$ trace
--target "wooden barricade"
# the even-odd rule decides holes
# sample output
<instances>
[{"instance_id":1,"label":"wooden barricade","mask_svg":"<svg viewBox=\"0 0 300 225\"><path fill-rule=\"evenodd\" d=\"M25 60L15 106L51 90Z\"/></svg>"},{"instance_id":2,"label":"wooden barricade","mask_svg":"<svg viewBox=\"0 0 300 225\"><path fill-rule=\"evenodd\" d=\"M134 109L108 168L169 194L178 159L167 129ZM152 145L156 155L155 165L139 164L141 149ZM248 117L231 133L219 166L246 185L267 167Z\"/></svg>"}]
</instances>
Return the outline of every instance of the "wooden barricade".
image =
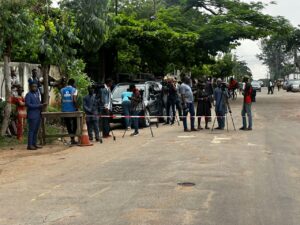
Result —
<instances>
[{"instance_id":1,"label":"wooden barricade","mask_svg":"<svg viewBox=\"0 0 300 225\"><path fill-rule=\"evenodd\" d=\"M72 137L74 136L80 138L82 134L84 115L84 113L82 112L42 112L42 119L41 123L42 131L42 144L45 145L46 143L46 139L49 138L55 138ZM75 135L64 134L60 134L48 135L46 132L46 123L48 119L52 119L55 118L61 118L59 119L68 118L76 118L77 124L77 131Z\"/></svg>"}]
</instances>

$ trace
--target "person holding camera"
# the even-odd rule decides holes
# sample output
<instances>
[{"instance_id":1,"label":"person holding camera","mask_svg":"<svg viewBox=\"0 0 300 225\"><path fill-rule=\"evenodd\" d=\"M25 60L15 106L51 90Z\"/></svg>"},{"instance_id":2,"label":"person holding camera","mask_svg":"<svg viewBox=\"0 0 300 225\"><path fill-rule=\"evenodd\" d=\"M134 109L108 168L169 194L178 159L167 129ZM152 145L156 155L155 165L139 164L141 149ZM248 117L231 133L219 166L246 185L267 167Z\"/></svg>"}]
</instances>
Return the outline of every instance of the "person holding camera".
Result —
<instances>
[{"instance_id":1,"label":"person holding camera","mask_svg":"<svg viewBox=\"0 0 300 225\"><path fill-rule=\"evenodd\" d=\"M185 78L183 83L180 88L181 98L182 96L183 112L183 118L184 132L197 131L194 126L195 122L195 116L194 97L193 92L191 87L190 86L191 83L189 78ZM190 116L191 130L188 130L187 121L187 116L189 112L190 114Z\"/></svg>"},{"instance_id":2,"label":"person holding camera","mask_svg":"<svg viewBox=\"0 0 300 225\"><path fill-rule=\"evenodd\" d=\"M219 79L217 79L217 86L214 91L215 109L216 114L218 123L218 127L215 129L220 130L224 130L225 126L225 116L227 112L227 108L228 94L227 88L225 83L222 83L222 81L219 77Z\"/></svg>"},{"instance_id":3,"label":"person holding camera","mask_svg":"<svg viewBox=\"0 0 300 225\"><path fill-rule=\"evenodd\" d=\"M132 117L133 115L132 121L134 129L134 132L130 135L133 136L138 136L139 134L139 118L140 114L143 109L142 96L139 90L133 84L132 89L132 93L133 93L131 98Z\"/></svg>"},{"instance_id":4,"label":"person holding camera","mask_svg":"<svg viewBox=\"0 0 300 225\"><path fill-rule=\"evenodd\" d=\"M131 128L130 112L131 110L131 100L133 93L133 91L135 87L134 85L130 85L128 90L122 93L121 96L122 101L123 115L126 117L124 118L125 124L125 129L130 130Z\"/></svg>"},{"instance_id":5,"label":"person holding camera","mask_svg":"<svg viewBox=\"0 0 300 225\"><path fill-rule=\"evenodd\" d=\"M170 124L171 121L171 125L173 125L175 121L176 113L176 108L175 108L178 95L177 96L177 91L176 84L174 78L169 78L167 82L168 93L167 102L167 120L166 124ZM172 109L172 117L170 114L170 109Z\"/></svg>"},{"instance_id":6,"label":"person holding camera","mask_svg":"<svg viewBox=\"0 0 300 225\"><path fill-rule=\"evenodd\" d=\"M210 117L211 117L211 103L209 94L207 90L206 85L204 82L200 82L198 85L197 96L198 103L197 108L198 126L198 130L203 130L203 128L201 126L201 120L203 116L205 119L205 129L209 129L208 125Z\"/></svg>"}]
</instances>

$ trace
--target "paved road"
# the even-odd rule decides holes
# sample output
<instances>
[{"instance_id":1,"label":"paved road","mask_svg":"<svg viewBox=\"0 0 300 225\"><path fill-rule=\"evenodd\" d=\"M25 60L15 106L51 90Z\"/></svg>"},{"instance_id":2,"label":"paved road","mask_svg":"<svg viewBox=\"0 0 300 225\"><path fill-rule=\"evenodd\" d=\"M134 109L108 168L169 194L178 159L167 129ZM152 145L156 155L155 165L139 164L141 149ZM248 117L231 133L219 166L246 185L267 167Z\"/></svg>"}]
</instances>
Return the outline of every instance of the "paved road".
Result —
<instances>
[{"instance_id":1,"label":"paved road","mask_svg":"<svg viewBox=\"0 0 300 225\"><path fill-rule=\"evenodd\" d=\"M300 115L299 94L282 93L269 96L264 93L260 94L254 107L254 132L217 132L211 133L207 131L187 134L182 132L182 127L175 126L154 128L155 138L151 138L149 129L144 129L141 136L134 138L120 138L122 131L115 132L119 139L114 143L111 139L102 145L98 144L88 148L72 148L68 150L44 155L35 155L19 158L14 161L0 165L0 225L37 225L46 224L60 225L64 224L77 225L258 225L300 225ZM236 124L241 126L240 109L241 99L233 104L233 108ZM182 182L192 182L197 185L193 187L183 187L176 185Z\"/></svg>"}]
</instances>

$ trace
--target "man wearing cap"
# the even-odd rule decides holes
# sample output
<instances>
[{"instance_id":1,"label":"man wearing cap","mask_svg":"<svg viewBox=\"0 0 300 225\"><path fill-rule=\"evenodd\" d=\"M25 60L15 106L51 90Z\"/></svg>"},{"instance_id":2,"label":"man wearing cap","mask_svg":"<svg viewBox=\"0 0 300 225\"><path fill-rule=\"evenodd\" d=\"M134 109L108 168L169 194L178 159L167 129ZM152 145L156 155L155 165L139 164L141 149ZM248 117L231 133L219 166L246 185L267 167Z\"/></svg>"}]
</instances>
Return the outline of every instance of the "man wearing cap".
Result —
<instances>
[{"instance_id":1,"label":"man wearing cap","mask_svg":"<svg viewBox=\"0 0 300 225\"><path fill-rule=\"evenodd\" d=\"M221 78L217 79L217 86L214 91L215 109L216 114L218 123L218 127L215 129L220 130L224 130L225 126L225 116L227 112L227 107L226 102L228 95L227 91L226 90L225 84L223 84Z\"/></svg>"}]
</instances>

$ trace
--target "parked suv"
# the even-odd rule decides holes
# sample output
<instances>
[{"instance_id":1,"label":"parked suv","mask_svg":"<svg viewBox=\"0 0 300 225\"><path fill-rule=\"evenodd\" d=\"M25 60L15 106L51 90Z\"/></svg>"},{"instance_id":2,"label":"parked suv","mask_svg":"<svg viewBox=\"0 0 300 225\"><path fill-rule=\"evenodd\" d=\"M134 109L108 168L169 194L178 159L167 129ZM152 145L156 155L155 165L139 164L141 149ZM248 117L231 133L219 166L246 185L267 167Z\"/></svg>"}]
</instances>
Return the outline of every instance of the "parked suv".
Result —
<instances>
[{"instance_id":1,"label":"parked suv","mask_svg":"<svg viewBox=\"0 0 300 225\"><path fill-rule=\"evenodd\" d=\"M143 99L144 109L141 113L141 116L160 116L163 114L161 96L161 86L159 83L152 81L148 81L141 83L135 84L137 89L140 90L143 95ZM121 97L122 93L128 90L130 84L128 83L119 83L114 89L112 93L112 101L113 107L112 112L114 116L119 116L123 115L122 101ZM140 125L144 127L146 127L150 125L150 121L148 119L144 118L140 120ZM123 120L121 120L117 118L118 119L113 119L113 122L123 122Z\"/></svg>"}]
</instances>

